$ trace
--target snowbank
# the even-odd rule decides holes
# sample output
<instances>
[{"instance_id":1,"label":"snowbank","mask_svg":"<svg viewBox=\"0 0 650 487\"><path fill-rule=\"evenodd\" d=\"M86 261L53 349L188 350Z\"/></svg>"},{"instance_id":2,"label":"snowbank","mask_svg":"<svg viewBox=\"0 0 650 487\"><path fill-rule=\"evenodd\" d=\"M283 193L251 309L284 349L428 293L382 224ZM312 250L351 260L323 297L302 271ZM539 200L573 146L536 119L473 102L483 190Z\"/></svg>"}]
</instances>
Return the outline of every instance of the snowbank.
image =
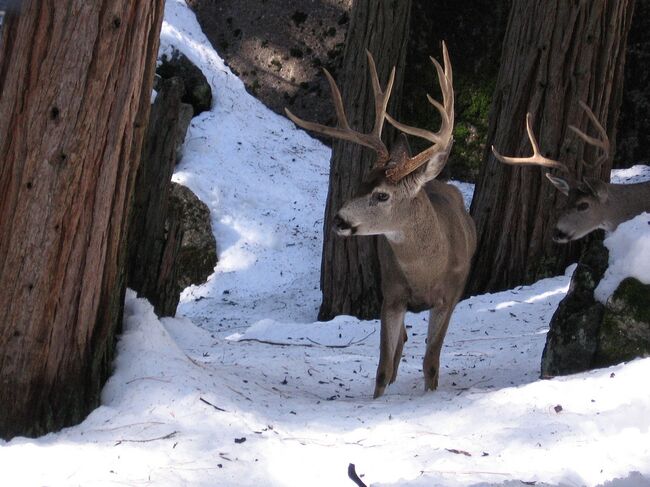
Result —
<instances>
[{"instance_id":1,"label":"snowbank","mask_svg":"<svg viewBox=\"0 0 650 487\"><path fill-rule=\"evenodd\" d=\"M650 213L644 213L632 219L619 225L617 229L605 238L604 245L609 249L609 266L599 284L594 291L594 297L604 305L625 277L633 277L646 284L650 284Z\"/></svg>"},{"instance_id":2,"label":"snowbank","mask_svg":"<svg viewBox=\"0 0 650 487\"><path fill-rule=\"evenodd\" d=\"M185 290L179 311L185 318L157 320L149 304L128 293L124 332L119 341L115 369L102 394L102 405L80 425L33 440L22 438L0 443L0 484L11 486L123 486L348 486L347 465L352 461L367 484L375 486L512 487L535 483L536 487L650 487L650 397L644 385L650 373L650 359L549 381L539 381L539 363L549 320L570 283L565 275L501 293L473 297L458 304L442 353L440 390L424 394L421 367L428 313L407 315L408 337L398 379L379 400L371 400L379 339L378 322L342 317L327 323L314 323L320 296L318 286L323 211L327 188L329 149L252 99L211 47L183 0L167 0L160 51L178 48L203 70L214 92L214 109L193 119L175 180L189 186L210 208L221 261L208 284ZM471 186L460 185L467 202L471 197Z\"/></svg>"}]
</instances>

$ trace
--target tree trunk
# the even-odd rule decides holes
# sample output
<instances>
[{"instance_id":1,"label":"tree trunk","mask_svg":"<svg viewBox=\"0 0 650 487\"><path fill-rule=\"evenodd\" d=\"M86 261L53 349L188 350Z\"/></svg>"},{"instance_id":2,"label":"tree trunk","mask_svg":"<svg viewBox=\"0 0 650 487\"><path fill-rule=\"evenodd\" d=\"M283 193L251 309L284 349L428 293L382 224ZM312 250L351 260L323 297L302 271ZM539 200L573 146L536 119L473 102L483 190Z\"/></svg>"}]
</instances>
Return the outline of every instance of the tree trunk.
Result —
<instances>
[{"instance_id":1,"label":"tree trunk","mask_svg":"<svg viewBox=\"0 0 650 487\"><path fill-rule=\"evenodd\" d=\"M21 13L5 18L0 47L0 227L0 385L0 437L10 438L16 435L38 435L78 422L98 404L100 389L110 370L115 334L121 322L125 285L125 231L144 131L146 127L163 11L163 0L136 2L121 0L88 2L77 0L51 2L23 1Z\"/></svg>"},{"instance_id":2,"label":"tree trunk","mask_svg":"<svg viewBox=\"0 0 650 487\"><path fill-rule=\"evenodd\" d=\"M318 319L326 320L341 314L348 314L363 318L372 318L378 316L381 301L380 272L377 254L378 239L374 237L342 238L335 235L331 230L333 218L344 202L355 193L376 158L374 152L358 145L336 140L333 146L328 194L324 222L324 242L321 269L321 287L323 298ZM395 116L401 94L410 12L411 0L385 1L358 0L353 7L341 78L339 82L345 107L351 126L360 131L369 132L372 128L374 120L374 105L365 52L366 48L374 55L382 88L386 84L391 68L397 66L396 78L388 111Z\"/></svg>"},{"instance_id":3,"label":"tree trunk","mask_svg":"<svg viewBox=\"0 0 650 487\"><path fill-rule=\"evenodd\" d=\"M650 163L650 0L637 1L627 43L625 69L624 91L620 117L617 134L617 150L614 160L615 167L629 167L640 162Z\"/></svg>"},{"instance_id":4,"label":"tree trunk","mask_svg":"<svg viewBox=\"0 0 650 487\"><path fill-rule=\"evenodd\" d=\"M589 175L609 180L612 157L599 168L589 169L577 163L582 159L595 161L595 148L588 147L568 130L570 123L594 133L577 101L583 101L589 105L607 130L610 140L614 142L622 91L626 39L632 16L634 0L557 0L553 1L521 0L513 3L504 44L488 133L488 147L493 144L501 153L511 155L532 154L525 130L525 112L532 112L534 129L544 155L564 161L576 176ZM567 264L577 257L578 245L555 245L550 238L563 198L545 179L540 167L514 167L501 164L486 150L471 210L477 225L478 247L469 287L471 293L493 291L531 282L543 276L563 272Z\"/></svg>"},{"instance_id":5,"label":"tree trunk","mask_svg":"<svg viewBox=\"0 0 650 487\"><path fill-rule=\"evenodd\" d=\"M182 231L179 220L168 221L169 215L169 202L172 183L171 179L175 165L179 133L181 101L184 91L183 80L176 77L162 82L152 109L136 180L137 193L135 195L128 241L128 286L153 305L155 313L159 316L175 316L180 291L177 281L175 261L179 251L182 238Z\"/></svg>"}]
</instances>

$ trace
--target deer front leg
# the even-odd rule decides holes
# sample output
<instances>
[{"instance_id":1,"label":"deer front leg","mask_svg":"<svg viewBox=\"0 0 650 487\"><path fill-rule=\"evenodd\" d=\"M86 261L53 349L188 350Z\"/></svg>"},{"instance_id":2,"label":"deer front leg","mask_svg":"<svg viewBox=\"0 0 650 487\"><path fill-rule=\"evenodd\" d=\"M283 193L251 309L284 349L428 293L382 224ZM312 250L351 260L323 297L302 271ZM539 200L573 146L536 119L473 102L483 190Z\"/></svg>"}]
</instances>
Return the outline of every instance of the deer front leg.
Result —
<instances>
[{"instance_id":1,"label":"deer front leg","mask_svg":"<svg viewBox=\"0 0 650 487\"><path fill-rule=\"evenodd\" d=\"M434 390L438 387L440 355L442 346L447 330L453 309L453 306L439 309L435 308L430 310L426 350L423 362L423 369L425 381L425 390Z\"/></svg>"},{"instance_id":2,"label":"deer front leg","mask_svg":"<svg viewBox=\"0 0 650 487\"><path fill-rule=\"evenodd\" d=\"M402 319L402 324L401 331L396 350L395 349L393 364L393 373L391 378L390 383L391 384L396 380L398 368L401 361L403 350L404 345L408 338L408 337L404 323Z\"/></svg>"},{"instance_id":3,"label":"deer front leg","mask_svg":"<svg viewBox=\"0 0 650 487\"><path fill-rule=\"evenodd\" d=\"M402 304L388 303L385 300L382 305L381 318L380 357L376 377L376 382L374 394L374 398L380 397L384 392L387 385L395 380L406 334L404 326L404 318L406 310ZM396 356L399 351L399 357Z\"/></svg>"}]
</instances>

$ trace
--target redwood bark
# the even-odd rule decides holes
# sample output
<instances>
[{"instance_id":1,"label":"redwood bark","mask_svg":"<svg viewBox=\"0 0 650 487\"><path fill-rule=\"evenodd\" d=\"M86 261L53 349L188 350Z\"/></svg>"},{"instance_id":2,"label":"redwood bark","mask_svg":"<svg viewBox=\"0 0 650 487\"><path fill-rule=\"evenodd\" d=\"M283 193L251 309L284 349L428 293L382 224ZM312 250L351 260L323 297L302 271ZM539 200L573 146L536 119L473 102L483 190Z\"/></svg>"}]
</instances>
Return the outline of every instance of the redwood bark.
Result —
<instances>
[{"instance_id":1,"label":"redwood bark","mask_svg":"<svg viewBox=\"0 0 650 487\"><path fill-rule=\"evenodd\" d=\"M375 153L358 145L337 140L333 146L328 194L324 222L324 241L321 268L321 287L323 298L318 319L326 320L341 314L348 314L363 318L378 317L381 302L380 273L377 251L378 239L374 237L344 238L338 237L331 231L333 218L345 201L354 195L375 159ZM354 3L339 85L350 124L357 130L369 133L374 123L374 103L365 52L366 48L373 54L381 85L385 86L393 65L398 69L388 110L395 117L401 95L410 16L411 0L382 0L378 1L360 0ZM384 131L390 138L390 131L387 126Z\"/></svg>"},{"instance_id":2,"label":"redwood bark","mask_svg":"<svg viewBox=\"0 0 650 487\"><path fill-rule=\"evenodd\" d=\"M613 144L621 100L626 41L635 0L522 0L513 2L503 47L500 70L491 113L487 147L471 210L477 225L478 247L469 287L471 293L493 291L531 282L543 276L563 272L567 264L576 258L579 245L557 245L551 242L551 235L558 211L564 203L563 196L548 183L540 167L515 167L499 164L488 149L493 144L504 155L528 155L532 153L525 130L525 112L532 112L534 129L543 155L562 160L577 177L586 175L608 180L612 161L611 156L600 168L590 169L579 164L580 159L595 161L595 152L567 130L570 123L595 134L578 102L583 101L589 105L606 129Z\"/></svg>"},{"instance_id":3,"label":"redwood bark","mask_svg":"<svg viewBox=\"0 0 650 487\"><path fill-rule=\"evenodd\" d=\"M125 281L125 232L142 140L149 113L151 90L163 11L163 0L142 2L65 0L53 2L26 0L20 13L6 19L0 44L0 285L0 437L41 434L78 422L98 404L100 389L108 374L114 348L115 333L121 323Z\"/></svg>"}]
</instances>

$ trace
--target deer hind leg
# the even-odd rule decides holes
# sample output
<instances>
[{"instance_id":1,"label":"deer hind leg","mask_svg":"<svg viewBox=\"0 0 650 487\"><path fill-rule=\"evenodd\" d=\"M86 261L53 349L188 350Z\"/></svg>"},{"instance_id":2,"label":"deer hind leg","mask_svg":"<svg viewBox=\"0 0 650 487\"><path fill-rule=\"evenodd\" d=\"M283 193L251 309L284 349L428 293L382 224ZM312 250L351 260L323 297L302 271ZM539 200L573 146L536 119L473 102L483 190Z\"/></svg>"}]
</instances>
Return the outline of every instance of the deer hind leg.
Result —
<instances>
[{"instance_id":1,"label":"deer hind leg","mask_svg":"<svg viewBox=\"0 0 650 487\"><path fill-rule=\"evenodd\" d=\"M435 308L430 311L426 350L423 362L423 369L425 381L425 390L434 390L438 387L440 355L442 346L453 310L454 306L450 307L446 306L441 308Z\"/></svg>"},{"instance_id":2,"label":"deer hind leg","mask_svg":"<svg viewBox=\"0 0 650 487\"><path fill-rule=\"evenodd\" d=\"M398 351L400 359L405 337L404 317L406 309L402 306L392 305L385 302L382 306L381 318L380 356L377 371L374 398L380 397L384 392L387 385L395 380L399 363L397 356Z\"/></svg>"}]
</instances>

